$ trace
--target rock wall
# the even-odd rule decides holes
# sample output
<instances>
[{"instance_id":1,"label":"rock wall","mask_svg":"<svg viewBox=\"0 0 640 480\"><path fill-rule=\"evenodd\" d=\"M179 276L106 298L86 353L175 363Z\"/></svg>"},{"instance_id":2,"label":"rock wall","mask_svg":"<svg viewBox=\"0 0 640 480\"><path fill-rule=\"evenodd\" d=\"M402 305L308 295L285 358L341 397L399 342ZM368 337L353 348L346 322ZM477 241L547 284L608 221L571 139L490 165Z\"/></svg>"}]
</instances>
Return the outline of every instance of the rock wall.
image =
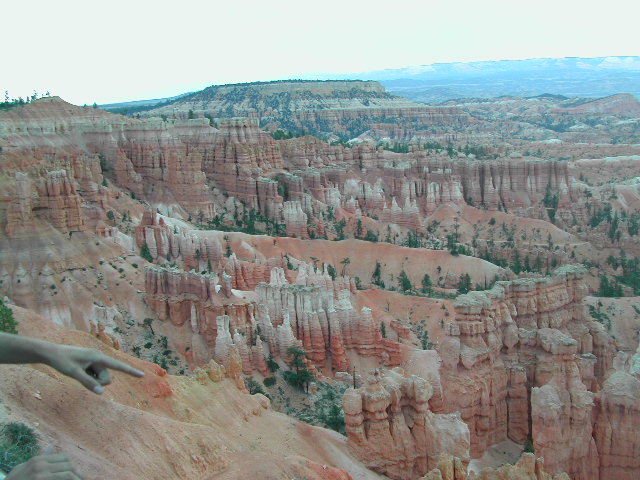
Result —
<instances>
[{"instance_id":1,"label":"rock wall","mask_svg":"<svg viewBox=\"0 0 640 480\"><path fill-rule=\"evenodd\" d=\"M422 378L416 376L406 377L401 369L397 368L386 372L374 371L365 387L354 389L348 389L343 396L343 405L350 448L368 467L393 479L418 479L437 466L440 454L446 453L462 458L466 463L469 453L469 430L458 414L434 414L429 408L429 400L433 393L431 385Z\"/></svg>"},{"instance_id":2,"label":"rock wall","mask_svg":"<svg viewBox=\"0 0 640 480\"><path fill-rule=\"evenodd\" d=\"M76 183L65 170L54 170L46 172L46 176L36 183L36 188L33 187L33 183L29 175L21 172L15 173L15 196L9 198L7 209L7 222L5 228L7 235L11 236L34 227L35 217L39 217L61 232L66 233L77 231L83 231L87 229L83 212L83 200L76 190Z\"/></svg>"},{"instance_id":3,"label":"rock wall","mask_svg":"<svg viewBox=\"0 0 640 480\"><path fill-rule=\"evenodd\" d=\"M386 364L391 362L390 352L394 349L386 347L368 308L357 311L352 304L351 295L356 292L352 281L347 284L350 289L343 289L344 283L339 280L334 282L325 270L322 274L311 266L299 267L299 273L295 284L289 284L284 276L284 270L277 268L273 269L270 284L262 283L256 288L257 302L265 307L260 312L264 332L270 330L269 322L275 326L290 329L295 337L308 353L309 360L318 366L330 368L334 371L349 371L350 363L346 354L346 349L352 349L360 355L366 357L376 357ZM267 341L272 342L268 336Z\"/></svg>"},{"instance_id":4,"label":"rock wall","mask_svg":"<svg viewBox=\"0 0 640 480\"><path fill-rule=\"evenodd\" d=\"M18 171L15 175L15 195L5 199L7 202L7 211L5 231L8 236L13 236L19 231L34 227L33 205L32 194L32 187L31 182L27 174Z\"/></svg>"},{"instance_id":5,"label":"rock wall","mask_svg":"<svg viewBox=\"0 0 640 480\"><path fill-rule=\"evenodd\" d=\"M181 206L187 214L195 218L210 219L214 214L214 201L203 168L204 157L198 144L211 142L213 133L210 129L203 131L203 125L192 124L187 136L180 129L180 125L170 126L163 122L150 122L143 124L136 124L128 127L119 139L97 147L106 151L107 163L115 169L115 179L118 185L134 192L137 197L159 204L176 204Z\"/></svg>"},{"instance_id":6,"label":"rock wall","mask_svg":"<svg viewBox=\"0 0 640 480\"><path fill-rule=\"evenodd\" d=\"M275 192L268 192L258 187L259 180L263 173L268 173L283 168L283 161L275 140L268 134L260 129L257 119L241 118L219 119L217 126L218 130L213 137L210 145L202 146L203 170L207 177L215 181L221 190L245 202L248 206L265 214L271 213L275 215L278 210L276 204L282 201L276 197ZM265 196L259 198L259 193Z\"/></svg>"},{"instance_id":7,"label":"rock wall","mask_svg":"<svg viewBox=\"0 0 640 480\"><path fill-rule=\"evenodd\" d=\"M248 301L234 295L230 287L235 281L226 273L201 274L194 271L186 272L178 269L146 267L145 272L145 300L161 321L169 321L178 328L189 324L192 333L203 340L186 339L183 350L192 352L187 356L197 364L207 363L211 357L223 365L231 345L236 347L243 362L243 371L249 373L254 369L264 369L264 359L270 354L277 358L288 358L288 348L296 346L304 348L311 363L320 368L330 371L349 371L351 364L347 353L348 349L363 357L375 357L379 363L392 366L400 364L402 357L397 342L383 339L369 309L365 307L359 311L354 308L351 297L356 290L352 280L345 283L344 278L333 281L326 271L322 273L307 265L300 268L296 284L288 283L283 268L275 266L270 269L270 283L260 282L255 288L255 300Z\"/></svg>"},{"instance_id":8,"label":"rock wall","mask_svg":"<svg viewBox=\"0 0 640 480\"><path fill-rule=\"evenodd\" d=\"M612 360L593 356L594 344L603 341L601 325L584 317L581 301L587 291L582 280L585 271L581 268L568 266L557 270L551 277L521 279L510 282L499 282L492 290L459 296L454 305L456 313L455 321L446 325L447 334L438 347L443 363L441 377L446 411L460 411L471 432L471 455L480 456L488 446L508 438L523 444L530 435L537 453L544 456L548 471L554 473L567 472L572 478L585 480L597 478L598 456L593 437L593 392L602 379L597 378L595 366Z\"/></svg>"},{"instance_id":9,"label":"rock wall","mask_svg":"<svg viewBox=\"0 0 640 480\"><path fill-rule=\"evenodd\" d=\"M489 468L483 469L481 473L476 474L475 472L468 473L459 458L448 455L441 455L436 467L420 480L570 480L569 476L565 473L552 475L545 472L545 463L543 458L537 458L533 453L523 453L519 460L513 465L507 464L495 469Z\"/></svg>"},{"instance_id":10,"label":"rock wall","mask_svg":"<svg viewBox=\"0 0 640 480\"><path fill-rule=\"evenodd\" d=\"M614 371L604 382L601 389L595 396L596 407L594 412L595 418L594 435L599 458L599 478L603 480L611 478L626 480L636 479L640 469L640 346L635 353L627 352L619 352L614 361Z\"/></svg>"},{"instance_id":11,"label":"rock wall","mask_svg":"<svg viewBox=\"0 0 640 480\"><path fill-rule=\"evenodd\" d=\"M104 195L100 187L102 172L120 187L169 215L193 219L203 223L227 212L226 221L238 208L237 199L243 203L242 213L252 209L274 221L285 224L287 234L307 239L308 223L317 224L330 206L355 215L359 212L416 232L421 230L424 218L444 203L472 203L536 218L547 218L546 210L541 204L548 186L559 195L557 218L567 222L584 221L588 218L583 184L574 179L566 162L538 161L517 157L486 161L450 159L446 154L412 145L408 154L395 153L369 143L347 147L327 143L311 136L279 141L260 129L258 118L222 118L211 128L208 119L134 120L104 113L88 115L87 111L58 100L25 106L23 115L45 116L49 126L21 131L15 120L5 134L26 143L44 142L46 135L55 135L57 147L53 147L53 158L72 147L88 157L99 155L104 172L93 158L89 169L82 173L82 161L56 168L66 170L89 201L99 201ZM428 121L444 122L455 117L455 113L421 107L413 110L391 109L386 115L405 114ZM13 206L11 213L12 222L18 221L20 208ZM70 229L81 227L66 220ZM365 114L354 110L356 116ZM55 221L64 221L54 215Z\"/></svg>"}]
</instances>

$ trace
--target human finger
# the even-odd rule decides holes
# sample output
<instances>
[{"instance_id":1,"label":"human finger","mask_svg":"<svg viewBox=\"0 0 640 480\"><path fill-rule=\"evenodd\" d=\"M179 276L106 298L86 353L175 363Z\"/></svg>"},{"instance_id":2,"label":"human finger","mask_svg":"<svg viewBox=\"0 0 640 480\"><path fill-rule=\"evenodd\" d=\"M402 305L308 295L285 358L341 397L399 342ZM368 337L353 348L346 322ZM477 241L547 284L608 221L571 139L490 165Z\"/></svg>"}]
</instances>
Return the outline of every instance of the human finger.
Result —
<instances>
[{"instance_id":1,"label":"human finger","mask_svg":"<svg viewBox=\"0 0 640 480\"><path fill-rule=\"evenodd\" d=\"M69 373L69 375L77 380L86 388L98 394L102 394L104 392L104 388L100 384L97 379L90 375L84 370L79 367L78 368L72 369Z\"/></svg>"},{"instance_id":2,"label":"human finger","mask_svg":"<svg viewBox=\"0 0 640 480\"><path fill-rule=\"evenodd\" d=\"M78 474L74 472L62 472L58 473L52 473L42 477L42 480L83 480L83 477Z\"/></svg>"},{"instance_id":3,"label":"human finger","mask_svg":"<svg viewBox=\"0 0 640 480\"><path fill-rule=\"evenodd\" d=\"M52 454L47 454L39 455L35 457L34 458L51 463L68 462L69 460L68 456L65 454L58 454L50 453ZM50 449L50 447L47 447L45 451Z\"/></svg>"},{"instance_id":4,"label":"human finger","mask_svg":"<svg viewBox=\"0 0 640 480\"><path fill-rule=\"evenodd\" d=\"M58 473L69 472L78 473L76 468L74 464L69 461L60 462L50 463L47 468L49 473Z\"/></svg>"},{"instance_id":5,"label":"human finger","mask_svg":"<svg viewBox=\"0 0 640 480\"><path fill-rule=\"evenodd\" d=\"M117 360L113 358L104 355L101 359L95 362L106 367L126 373L133 376L140 377L144 376L146 374L144 372L133 367L123 362Z\"/></svg>"},{"instance_id":6,"label":"human finger","mask_svg":"<svg viewBox=\"0 0 640 480\"><path fill-rule=\"evenodd\" d=\"M96 378L99 383L104 386L109 385L112 381L111 375L110 374L107 368L104 368L96 372L92 369L91 368L89 373L94 373L94 378Z\"/></svg>"}]
</instances>

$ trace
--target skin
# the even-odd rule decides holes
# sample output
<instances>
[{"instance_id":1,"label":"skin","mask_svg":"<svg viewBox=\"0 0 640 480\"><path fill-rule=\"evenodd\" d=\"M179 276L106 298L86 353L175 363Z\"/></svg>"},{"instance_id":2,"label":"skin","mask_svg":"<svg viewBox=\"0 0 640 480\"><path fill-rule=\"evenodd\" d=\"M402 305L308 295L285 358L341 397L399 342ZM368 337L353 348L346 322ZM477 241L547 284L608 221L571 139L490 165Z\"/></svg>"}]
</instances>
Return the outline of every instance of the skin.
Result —
<instances>
[{"instance_id":1,"label":"skin","mask_svg":"<svg viewBox=\"0 0 640 480\"><path fill-rule=\"evenodd\" d=\"M94 349L63 345L36 339L4 333L0 333L0 363L20 364L25 363L44 363L64 374L79 381L86 388L96 393L100 394L104 392L104 386L110 384L112 380L108 369L118 370L133 376L142 377L144 373L124 363L107 356L99 351Z\"/></svg>"},{"instance_id":2,"label":"skin","mask_svg":"<svg viewBox=\"0 0 640 480\"><path fill-rule=\"evenodd\" d=\"M0 333L0 363L12 364L33 363L41 363L51 366L61 373L77 380L86 388L98 394L102 394L106 385L110 384L112 380L109 369L117 370L138 377L145 376L143 372L128 365L105 355L99 351L94 349L63 345L36 339L4 333ZM5 478L5 480L80 480L84 479L65 454L46 454L33 457L28 461L15 467Z\"/></svg>"},{"instance_id":3,"label":"skin","mask_svg":"<svg viewBox=\"0 0 640 480\"><path fill-rule=\"evenodd\" d=\"M83 478L79 473L76 468L69 460L67 456L62 454L55 454L51 455L42 455L31 458L30 460L15 467L4 480L82 480Z\"/></svg>"}]
</instances>

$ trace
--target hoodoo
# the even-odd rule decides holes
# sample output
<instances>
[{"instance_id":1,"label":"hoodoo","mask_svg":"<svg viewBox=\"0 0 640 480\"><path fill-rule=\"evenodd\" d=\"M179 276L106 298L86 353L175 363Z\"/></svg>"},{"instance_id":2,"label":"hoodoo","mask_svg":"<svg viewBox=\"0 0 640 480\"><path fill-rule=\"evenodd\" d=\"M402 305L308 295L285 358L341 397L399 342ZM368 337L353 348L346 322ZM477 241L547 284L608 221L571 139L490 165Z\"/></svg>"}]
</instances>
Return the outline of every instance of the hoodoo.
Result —
<instances>
[{"instance_id":1,"label":"hoodoo","mask_svg":"<svg viewBox=\"0 0 640 480\"><path fill-rule=\"evenodd\" d=\"M141 380L116 374L102 397L43 365L0 367L2 423L24 425L45 448L60 450L89 478L214 479L257 478L463 480L467 479L632 480L640 476L640 350L639 267L640 199L636 100L627 95L591 100L551 96L449 101L438 105L421 104L391 94L377 81L290 81L214 86L155 104L129 105L122 115L95 108L73 106L57 97L0 103L0 327L16 321L20 335L96 349L146 372ZM0 427L0 458L12 440Z\"/></svg>"}]
</instances>

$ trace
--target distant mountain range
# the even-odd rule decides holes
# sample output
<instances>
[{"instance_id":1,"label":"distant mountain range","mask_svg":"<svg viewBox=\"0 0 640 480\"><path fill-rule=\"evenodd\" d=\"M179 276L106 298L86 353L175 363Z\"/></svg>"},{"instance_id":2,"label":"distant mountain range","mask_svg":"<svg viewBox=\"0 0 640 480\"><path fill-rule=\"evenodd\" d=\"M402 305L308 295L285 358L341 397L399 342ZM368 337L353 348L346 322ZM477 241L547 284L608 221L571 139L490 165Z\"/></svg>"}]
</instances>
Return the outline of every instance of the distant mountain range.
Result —
<instances>
[{"instance_id":1,"label":"distant mountain range","mask_svg":"<svg viewBox=\"0 0 640 480\"><path fill-rule=\"evenodd\" d=\"M442 63L366 72L342 74L315 75L314 78L350 79L375 80L381 82L390 93L421 102L438 102L461 98L490 98L504 96L534 96L546 93L575 97L603 97L620 93L631 93L640 99L640 56L618 57L611 57L510 60L457 63Z\"/></svg>"},{"instance_id":2,"label":"distant mountain range","mask_svg":"<svg viewBox=\"0 0 640 480\"><path fill-rule=\"evenodd\" d=\"M472 98L494 98L504 96L531 97L546 94L561 95L567 97L600 98L627 92L640 99L640 56L615 57L582 58L574 57L551 59L538 59L443 63L356 73L333 74L317 74L306 76L302 80L371 80L380 82L388 93L423 103L437 103L455 99ZM187 99L199 94L190 92L168 98L149 100L140 100L100 106L111 111L132 112L146 110L181 99ZM259 82L227 86L243 88L249 86L292 81ZM211 86L201 92L210 93L221 86Z\"/></svg>"}]
</instances>

